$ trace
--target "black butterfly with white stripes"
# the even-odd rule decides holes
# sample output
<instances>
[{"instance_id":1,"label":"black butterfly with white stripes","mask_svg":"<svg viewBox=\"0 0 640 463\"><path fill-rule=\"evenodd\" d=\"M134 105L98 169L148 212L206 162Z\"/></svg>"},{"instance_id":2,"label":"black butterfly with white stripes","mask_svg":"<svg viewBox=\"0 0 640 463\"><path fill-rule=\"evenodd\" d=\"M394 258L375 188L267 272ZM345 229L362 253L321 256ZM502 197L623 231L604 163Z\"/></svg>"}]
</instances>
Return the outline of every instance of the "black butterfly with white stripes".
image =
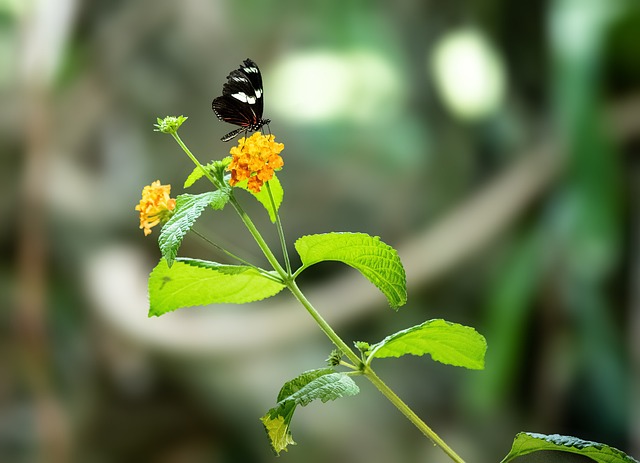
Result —
<instances>
[{"instance_id":1,"label":"black butterfly with white stripes","mask_svg":"<svg viewBox=\"0 0 640 463\"><path fill-rule=\"evenodd\" d=\"M245 59L239 68L231 72L227 77L227 81L223 87L222 96L215 98L212 103L212 108L218 119L240 127L225 135L221 140L226 142L236 137L239 133L259 130L265 125L270 123L270 119L263 119L263 93L261 73L257 65L251 59Z\"/></svg>"}]
</instances>

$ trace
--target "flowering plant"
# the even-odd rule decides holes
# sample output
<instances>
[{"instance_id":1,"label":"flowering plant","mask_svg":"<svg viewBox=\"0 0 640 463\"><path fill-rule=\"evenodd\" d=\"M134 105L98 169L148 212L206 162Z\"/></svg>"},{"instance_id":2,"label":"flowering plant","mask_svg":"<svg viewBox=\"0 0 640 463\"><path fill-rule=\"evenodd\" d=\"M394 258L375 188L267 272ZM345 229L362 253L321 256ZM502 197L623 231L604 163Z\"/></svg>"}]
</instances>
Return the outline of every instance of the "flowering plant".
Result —
<instances>
[{"instance_id":1,"label":"flowering plant","mask_svg":"<svg viewBox=\"0 0 640 463\"><path fill-rule=\"evenodd\" d=\"M287 288L335 345L327 360L328 366L307 371L285 383L277 397L275 406L260 417L276 455L294 443L290 428L295 409L318 399L323 402L357 394L360 390L353 378L365 377L426 436L456 462L465 461L452 449L398 397L374 371L371 365L375 359L409 355L422 356L429 354L433 360L446 364L471 369L483 369L487 345L484 337L473 328L439 319L430 320L394 333L375 343L357 341L352 348L332 329L298 287L296 279L303 271L321 261L338 261L355 268L384 294L394 311L405 304L407 298L405 272L397 252L378 238L362 233L329 233L303 236L294 243L302 264L296 271L292 269L278 211L283 198L283 189L275 173L285 166L281 154L285 145L275 142L275 136L258 133L241 139L230 151L231 156L205 165L201 164L178 136L178 130L187 117L180 116L158 119L155 130L172 135L196 166L185 182L185 189L203 177L212 184L213 190L197 195L183 194L174 199L170 198L170 186L156 181L143 189L141 202L134 208L140 213L140 228L149 236L152 227L160 224L159 245L162 257L149 276L149 316L158 316L183 307L223 303L245 303L268 298ZM261 268L209 241L213 245L238 263L231 265L177 255L183 239L206 208L220 210L229 204L234 208L270 264L271 269ZM567 436L519 433L503 463L539 450L556 450L581 454L601 462L635 462L632 458L612 447ZM234 188L246 189L263 205L278 230L283 262L279 261L234 195Z\"/></svg>"}]
</instances>

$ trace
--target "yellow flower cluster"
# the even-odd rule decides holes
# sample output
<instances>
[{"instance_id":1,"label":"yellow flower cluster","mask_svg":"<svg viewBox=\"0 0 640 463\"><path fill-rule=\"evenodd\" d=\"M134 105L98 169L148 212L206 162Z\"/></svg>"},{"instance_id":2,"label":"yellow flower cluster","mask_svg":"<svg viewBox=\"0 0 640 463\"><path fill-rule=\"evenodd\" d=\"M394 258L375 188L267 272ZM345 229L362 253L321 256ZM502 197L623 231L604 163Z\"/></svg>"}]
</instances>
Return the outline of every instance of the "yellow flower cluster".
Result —
<instances>
[{"instance_id":1,"label":"yellow flower cluster","mask_svg":"<svg viewBox=\"0 0 640 463\"><path fill-rule=\"evenodd\" d=\"M255 132L250 138L240 138L238 145L231 148L232 161L227 168L231 173L230 185L233 186L244 180L248 180L248 188L252 191L256 193L260 192L263 184L272 178L275 170L279 170L285 164L279 154L284 148L284 144L275 142L275 135L264 135L259 132Z\"/></svg>"},{"instance_id":2,"label":"yellow flower cluster","mask_svg":"<svg viewBox=\"0 0 640 463\"><path fill-rule=\"evenodd\" d=\"M165 222L171 217L173 209L176 207L176 200L170 197L171 185L161 185L159 179L150 185L144 187L142 193L142 198L140 202L135 208L140 214L140 229L144 229L144 235L146 236L152 233L151 228L159 224Z\"/></svg>"}]
</instances>

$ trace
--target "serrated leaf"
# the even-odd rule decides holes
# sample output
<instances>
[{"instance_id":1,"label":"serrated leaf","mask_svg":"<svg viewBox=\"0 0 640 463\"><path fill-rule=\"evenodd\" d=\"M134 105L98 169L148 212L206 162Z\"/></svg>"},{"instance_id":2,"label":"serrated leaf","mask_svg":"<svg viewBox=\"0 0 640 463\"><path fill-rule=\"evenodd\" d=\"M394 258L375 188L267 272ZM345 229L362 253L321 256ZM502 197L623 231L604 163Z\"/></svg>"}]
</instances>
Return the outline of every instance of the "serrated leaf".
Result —
<instances>
[{"instance_id":1,"label":"serrated leaf","mask_svg":"<svg viewBox=\"0 0 640 463\"><path fill-rule=\"evenodd\" d=\"M347 374L334 372L333 368L324 368L305 372L289 382L285 383L278 396L278 405L267 412L261 419L271 443L272 448L276 454L287 450L287 446L295 443L292 438L290 430L290 425L295 409L298 405L305 406L317 398L323 402L357 394L360 389Z\"/></svg>"},{"instance_id":2,"label":"serrated leaf","mask_svg":"<svg viewBox=\"0 0 640 463\"><path fill-rule=\"evenodd\" d=\"M296 443L293 439L289 429L293 412L296 406L293 402L290 402L290 414L280 415L276 413L272 414L273 409L261 418L260 419L269 438L272 450L278 455L282 451L288 451L288 445L296 445Z\"/></svg>"},{"instance_id":3,"label":"serrated leaf","mask_svg":"<svg viewBox=\"0 0 640 463\"><path fill-rule=\"evenodd\" d=\"M527 432L523 432L516 435L510 452L500 463L506 463L518 457L539 451L560 451L578 454L589 458L599 463L638 463L638 461L619 450L608 445L590 441L583 440L575 437L559 435L558 434L548 435Z\"/></svg>"},{"instance_id":4,"label":"serrated leaf","mask_svg":"<svg viewBox=\"0 0 640 463\"><path fill-rule=\"evenodd\" d=\"M248 180L244 180L234 185L247 191L251 194L261 203L268 213L272 223L275 223L277 212L283 200L284 192L280 182L275 174L271 180L270 180L261 188L260 192L256 193L248 189ZM275 205L275 209L273 208L267 187L268 184L272 194Z\"/></svg>"},{"instance_id":5,"label":"serrated leaf","mask_svg":"<svg viewBox=\"0 0 640 463\"><path fill-rule=\"evenodd\" d=\"M329 233L323 234L303 236L295 242L296 249L300 256L304 267L308 267L321 261L338 261L346 264L358 270L381 291L387 298L391 307L396 309L405 304L407 299L405 271L396 250L384 243L380 239L363 233Z\"/></svg>"},{"instance_id":6,"label":"serrated leaf","mask_svg":"<svg viewBox=\"0 0 640 463\"><path fill-rule=\"evenodd\" d=\"M196 166L186 179L183 186L185 189L190 187L198 180L204 176L204 171L200 166ZM208 172L213 173L213 162L203 166Z\"/></svg>"},{"instance_id":7,"label":"serrated leaf","mask_svg":"<svg viewBox=\"0 0 640 463\"><path fill-rule=\"evenodd\" d=\"M150 303L149 316L158 316L173 310L184 307L205 305L217 303L228 303L239 304L261 300L275 295L284 288L283 284L251 267L245 266L224 265L213 262L194 259L186 259L178 258L171 268L163 258L151 273L148 284Z\"/></svg>"},{"instance_id":8,"label":"serrated leaf","mask_svg":"<svg viewBox=\"0 0 640 463\"><path fill-rule=\"evenodd\" d=\"M176 197L176 207L172 216L162 228L159 238L159 245L162 255L167 262L170 268L176 257L183 238L190 229L206 207L210 205L215 209L222 209L228 200L228 195L220 190L196 195L184 194Z\"/></svg>"},{"instance_id":9,"label":"serrated leaf","mask_svg":"<svg viewBox=\"0 0 640 463\"><path fill-rule=\"evenodd\" d=\"M285 400L290 396L298 391L314 380L321 376L327 375L332 373L336 370L327 366L326 368L310 370L301 374L297 377L285 383L278 394L277 401L280 402Z\"/></svg>"},{"instance_id":10,"label":"serrated leaf","mask_svg":"<svg viewBox=\"0 0 640 463\"><path fill-rule=\"evenodd\" d=\"M344 373L339 373L335 372L319 376L285 398L281 401L293 401L298 405L305 406L314 400L320 399L323 403L330 400L334 400L342 397L355 395L359 392L359 388L351 378Z\"/></svg>"},{"instance_id":11,"label":"serrated leaf","mask_svg":"<svg viewBox=\"0 0 640 463\"><path fill-rule=\"evenodd\" d=\"M484 369L484 359L487 346L486 339L473 328L439 319L434 319L390 335L380 342L371 346L369 350L369 358L377 358L398 357L409 354L419 356L430 354L433 360L446 364L473 369Z\"/></svg>"}]
</instances>

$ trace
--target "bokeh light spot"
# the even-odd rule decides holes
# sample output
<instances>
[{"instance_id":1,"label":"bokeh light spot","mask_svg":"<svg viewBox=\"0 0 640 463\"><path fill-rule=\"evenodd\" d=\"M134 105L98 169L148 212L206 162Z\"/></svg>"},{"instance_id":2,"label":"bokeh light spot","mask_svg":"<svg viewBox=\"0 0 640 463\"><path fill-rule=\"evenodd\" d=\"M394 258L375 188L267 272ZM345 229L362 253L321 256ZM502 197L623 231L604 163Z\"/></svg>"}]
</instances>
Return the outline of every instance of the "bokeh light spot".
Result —
<instances>
[{"instance_id":1,"label":"bokeh light spot","mask_svg":"<svg viewBox=\"0 0 640 463\"><path fill-rule=\"evenodd\" d=\"M475 30L463 29L449 34L440 40L435 47L429 63L436 87L446 107L455 115L460 118L473 120L485 117L494 112L500 105L504 97L506 82L504 66L500 57L497 52L488 42L484 36Z\"/></svg>"}]
</instances>

